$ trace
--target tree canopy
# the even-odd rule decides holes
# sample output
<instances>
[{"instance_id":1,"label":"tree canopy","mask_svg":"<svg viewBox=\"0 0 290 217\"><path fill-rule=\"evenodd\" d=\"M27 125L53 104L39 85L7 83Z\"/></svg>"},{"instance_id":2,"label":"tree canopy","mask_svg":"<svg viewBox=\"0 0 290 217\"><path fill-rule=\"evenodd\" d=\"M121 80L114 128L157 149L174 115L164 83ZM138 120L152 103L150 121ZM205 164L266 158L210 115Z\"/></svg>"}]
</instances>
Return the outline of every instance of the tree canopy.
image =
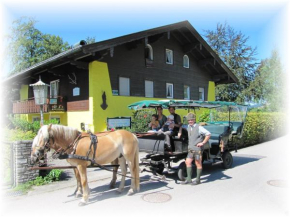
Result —
<instances>
[{"instance_id":1,"label":"tree canopy","mask_svg":"<svg viewBox=\"0 0 290 217\"><path fill-rule=\"evenodd\" d=\"M227 65L238 79L240 84L228 84L218 85L216 88L216 96L217 100L225 101L229 101L244 102L251 100L252 97L247 90L250 84L250 82L254 80L255 76L255 72L257 67L255 55L256 55L256 48L252 48L248 43L249 37L246 37L243 33L235 31L233 28L226 23L224 24L219 24L218 22L216 30L207 30L205 36L208 43Z\"/></svg>"},{"instance_id":2,"label":"tree canopy","mask_svg":"<svg viewBox=\"0 0 290 217\"><path fill-rule=\"evenodd\" d=\"M40 31L35 27L36 21L32 18L23 17L13 22L10 33L6 37L8 45L6 49L6 53L9 61L11 63L12 75L31 66L55 55L69 49L70 47L68 43L63 41L61 37L49 34L45 34Z\"/></svg>"},{"instance_id":3,"label":"tree canopy","mask_svg":"<svg viewBox=\"0 0 290 217\"><path fill-rule=\"evenodd\" d=\"M287 82L286 73L284 73L281 61L277 50L273 50L271 55L269 58L262 60L261 64L257 69L255 78L250 84L248 90L248 94L253 96L254 101L266 105L267 110L273 111L277 111L285 109L287 105L286 99L287 93L286 88Z\"/></svg>"}]
</instances>

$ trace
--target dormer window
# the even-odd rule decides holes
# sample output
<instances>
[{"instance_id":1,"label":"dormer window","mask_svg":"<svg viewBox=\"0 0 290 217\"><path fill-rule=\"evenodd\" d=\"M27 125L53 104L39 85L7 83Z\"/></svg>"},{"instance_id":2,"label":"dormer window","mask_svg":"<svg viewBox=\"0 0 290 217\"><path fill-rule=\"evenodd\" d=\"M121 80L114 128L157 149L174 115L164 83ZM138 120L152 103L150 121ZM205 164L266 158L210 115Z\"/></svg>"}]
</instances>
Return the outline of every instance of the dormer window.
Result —
<instances>
[{"instance_id":1,"label":"dormer window","mask_svg":"<svg viewBox=\"0 0 290 217\"><path fill-rule=\"evenodd\" d=\"M151 45L147 44L145 48L145 60L146 66L152 66L153 64L153 49Z\"/></svg>"},{"instance_id":2,"label":"dormer window","mask_svg":"<svg viewBox=\"0 0 290 217\"><path fill-rule=\"evenodd\" d=\"M189 68L189 57L186 55L184 55L183 58L183 67L185 68Z\"/></svg>"},{"instance_id":3,"label":"dormer window","mask_svg":"<svg viewBox=\"0 0 290 217\"><path fill-rule=\"evenodd\" d=\"M171 64L172 66L173 62L173 51L169 49L166 49L166 64Z\"/></svg>"}]
</instances>

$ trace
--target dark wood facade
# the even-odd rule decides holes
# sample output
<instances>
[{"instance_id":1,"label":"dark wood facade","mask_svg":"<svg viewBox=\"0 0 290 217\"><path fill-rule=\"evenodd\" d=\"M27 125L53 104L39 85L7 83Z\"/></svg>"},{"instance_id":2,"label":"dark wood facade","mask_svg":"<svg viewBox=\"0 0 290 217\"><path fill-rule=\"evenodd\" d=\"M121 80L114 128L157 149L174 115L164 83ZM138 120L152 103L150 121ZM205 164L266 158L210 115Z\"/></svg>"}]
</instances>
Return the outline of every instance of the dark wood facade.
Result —
<instances>
[{"instance_id":1,"label":"dark wood facade","mask_svg":"<svg viewBox=\"0 0 290 217\"><path fill-rule=\"evenodd\" d=\"M205 99L207 101L209 81L213 81L216 85L226 83L232 83L238 81L236 77L191 25L187 20L182 22L168 25L131 34L87 45L80 45L33 66L16 75L11 76L4 81L4 85L10 85L18 88L20 84L24 84L28 85L37 82L40 75L42 81L47 84L55 80L59 80L59 93L58 101L65 102L65 108L68 111L81 111L89 109L89 84L97 85L103 81L99 80L89 82L89 62L96 61L104 62L108 64L109 73L112 90L119 90L119 77L125 77L130 79L130 96L145 97L145 80L154 81L154 98L166 98L166 83L173 83L173 99L184 99L184 86L190 86L190 99L199 100L199 88L203 88ZM166 49L173 50L173 64L166 64ZM153 48L153 60L149 60L144 57L149 53L145 48L147 43ZM183 55L189 56L189 68L183 68ZM80 90L80 94L76 96L72 92L77 86ZM33 91L30 86L28 96L29 99L33 98Z\"/></svg>"},{"instance_id":2,"label":"dark wood facade","mask_svg":"<svg viewBox=\"0 0 290 217\"><path fill-rule=\"evenodd\" d=\"M189 57L189 68L183 68L183 57L185 54L179 42L173 38L169 39L165 36L150 44L153 49L153 62L151 67L146 67L145 52L145 42L136 43L135 48L128 48L127 44L115 47L114 50L113 57L106 55L101 61L107 62L110 74L112 89L119 90L119 77L126 77L130 78L130 95L144 97L145 95L145 80L154 81L154 97L159 98L166 98L166 83L172 83L174 86L174 99L184 99L184 84L190 87L190 92L191 99L195 99L198 100L198 95L199 87L203 87L205 91L205 95L207 97L208 83L212 78L210 74L197 65L198 63L193 56L187 54ZM173 52L173 65L166 64L165 59L165 50L170 48Z\"/></svg>"}]
</instances>

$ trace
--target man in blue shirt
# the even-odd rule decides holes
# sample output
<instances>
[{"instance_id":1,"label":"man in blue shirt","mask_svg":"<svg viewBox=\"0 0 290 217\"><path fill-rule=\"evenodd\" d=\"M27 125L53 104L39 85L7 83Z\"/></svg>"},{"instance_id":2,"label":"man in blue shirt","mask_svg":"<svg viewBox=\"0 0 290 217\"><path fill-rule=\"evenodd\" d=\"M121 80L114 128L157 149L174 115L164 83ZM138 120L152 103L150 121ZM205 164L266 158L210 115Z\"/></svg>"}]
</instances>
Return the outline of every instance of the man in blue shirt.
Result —
<instances>
[{"instance_id":1,"label":"man in blue shirt","mask_svg":"<svg viewBox=\"0 0 290 217\"><path fill-rule=\"evenodd\" d=\"M187 179L183 182L180 183L183 184L188 184L195 185L200 184L200 178L202 171L202 156L204 148L204 146L208 141L210 137L210 132L203 127L195 123L195 114L191 113L188 113L186 118L187 118L189 124L187 129L188 133L188 154L185 162L187 171ZM192 171L192 163L193 159L195 159L196 171L197 175L196 179L193 183L191 179Z\"/></svg>"}]
</instances>

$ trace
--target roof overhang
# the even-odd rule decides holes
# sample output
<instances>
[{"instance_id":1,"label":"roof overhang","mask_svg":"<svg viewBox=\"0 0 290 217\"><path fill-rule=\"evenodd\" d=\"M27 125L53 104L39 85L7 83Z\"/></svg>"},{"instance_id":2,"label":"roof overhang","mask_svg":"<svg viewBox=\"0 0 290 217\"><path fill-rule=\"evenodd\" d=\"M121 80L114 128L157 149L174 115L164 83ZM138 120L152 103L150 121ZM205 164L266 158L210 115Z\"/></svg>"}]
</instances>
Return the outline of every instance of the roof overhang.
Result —
<instances>
[{"instance_id":1,"label":"roof overhang","mask_svg":"<svg viewBox=\"0 0 290 217\"><path fill-rule=\"evenodd\" d=\"M40 74L65 64L69 64L74 65L83 63L78 63L78 60L88 57L95 57L92 59L97 59L97 57L101 52L104 56L112 51L114 47L125 44L132 45L138 41L144 43L151 43L162 37L174 37L182 46L184 53L191 55L197 60L199 66L208 71L211 76L213 81L217 84L228 83L239 83L237 78L220 58L212 49L201 36L188 21L184 21L173 24L147 30L123 36L86 45L80 45L61 53L46 60L36 64L31 67L9 77L2 81L3 85L11 84L17 82L21 82L23 79ZM87 59L88 62L91 59Z\"/></svg>"}]
</instances>

